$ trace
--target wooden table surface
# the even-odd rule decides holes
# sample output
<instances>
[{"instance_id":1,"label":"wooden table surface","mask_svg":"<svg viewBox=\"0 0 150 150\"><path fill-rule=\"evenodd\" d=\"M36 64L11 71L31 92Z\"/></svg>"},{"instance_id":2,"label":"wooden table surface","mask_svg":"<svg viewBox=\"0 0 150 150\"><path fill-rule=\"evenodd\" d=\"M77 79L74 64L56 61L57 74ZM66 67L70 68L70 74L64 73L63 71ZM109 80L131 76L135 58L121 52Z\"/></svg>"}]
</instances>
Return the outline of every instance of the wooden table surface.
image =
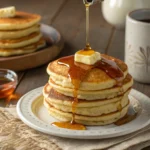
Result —
<instances>
[{"instance_id":1,"label":"wooden table surface","mask_svg":"<svg viewBox=\"0 0 150 150\"><path fill-rule=\"evenodd\" d=\"M82 0L35 0L28 0L24 1L14 0L6 0L0 2L0 7L11 6L11 5L16 6L17 10L20 10L28 12L40 14L42 17L42 23L50 25L56 28L62 35L65 41L65 47L57 58L68 55L73 54L78 50L84 48L85 44L85 9ZM104 19L102 15L101 9L101 5L97 4L90 8L90 40L92 48L102 53L107 53L105 54L111 55L120 59L124 61L124 39L125 35L124 31L117 30L107 23ZM22 72L18 72L19 82L15 92L22 94L22 95L31 90L41 86L44 86L48 80L48 76L46 72L47 63L46 65L33 69L27 70ZM150 85L138 83L135 80L133 88L137 89L145 94L150 97Z\"/></svg>"}]
</instances>

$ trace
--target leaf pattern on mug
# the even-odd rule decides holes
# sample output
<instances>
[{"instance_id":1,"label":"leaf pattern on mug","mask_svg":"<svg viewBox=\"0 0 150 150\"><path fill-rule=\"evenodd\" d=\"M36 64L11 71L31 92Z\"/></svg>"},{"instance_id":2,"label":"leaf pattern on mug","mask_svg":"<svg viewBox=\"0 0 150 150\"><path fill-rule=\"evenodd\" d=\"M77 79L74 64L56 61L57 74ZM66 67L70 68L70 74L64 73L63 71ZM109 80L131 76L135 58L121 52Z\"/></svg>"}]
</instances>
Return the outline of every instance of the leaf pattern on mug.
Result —
<instances>
[{"instance_id":1,"label":"leaf pattern on mug","mask_svg":"<svg viewBox=\"0 0 150 150\"><path fill-rule=\"evenodd\" d=\"M146 50L144 48L140 47L140 50L144 57L144 58L143 62L144 61L146 65L146 70L148 73L148 68L150 65L150 60L149 62L150 54L150 47L148 46Z\"/></svg>"},{"instance_id":2,"label":"leaf pattern on mug","mask_svg":"<svg viewBox=\"0 0 150 150\"><path fill-rule=\"evenodd\" d=\"M136 52L132 50L131 46L128 45L128 48L129 54L127 58L127 60L129 64L132 63L136 65L139 65L147 68L145 68L146 70L147 73L150 66L150 46L146 46L148 47L145 49L141 47L139 47L140 50L135 53Z\"/></svg>"},{"instance_id":3,"label":"leaf pattern on mug","mask_svg":"<svg viewBox=\"0 0 150 150\"><path fill-rule=\"evenodd\" d=\"M140 65L144 65L144 60L143 62L144 58L143 55L139 52L138 51L135 55L135 52L131 49L129 52L129 54L127 58L128 63L130 63L130 62L134 64Z\"/></svg>"}]
</instances>

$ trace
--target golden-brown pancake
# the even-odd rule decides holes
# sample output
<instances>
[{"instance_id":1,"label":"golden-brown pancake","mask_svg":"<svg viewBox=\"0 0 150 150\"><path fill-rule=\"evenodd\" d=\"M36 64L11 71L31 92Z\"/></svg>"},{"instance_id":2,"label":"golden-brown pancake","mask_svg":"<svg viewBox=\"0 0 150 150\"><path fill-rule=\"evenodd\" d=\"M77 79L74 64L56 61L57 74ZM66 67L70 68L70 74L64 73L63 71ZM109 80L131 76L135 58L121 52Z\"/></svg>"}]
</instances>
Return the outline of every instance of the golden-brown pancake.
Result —
<instances>
[{"instance_id":1,"label":"golden-brown pancake","mask_svg":"<svg viewBox=\"0 0 150 150\"><path fill-rule=\"evenodd\" d=\"M115 112L126 106L129 102L128 101L128 96L125 97L120 101L115 102L100 106L90 107L77 107L76 106L75 111L74 113L79 115L92 116L97 116L105 114L109 114L110 113ZM72 113L72 106L61 105L47 101L50 99L46 100L48 99L45 99L46 102L55 108L64 112L67 112Z\"/></svg>"},{"instance_id":2,"label":"golden-brown pancake","mask_svg":"<svg viewBox=\"0 0 150 150\"><path fill-rule=\"evenodd\" d=\"M82 82L79 88L79 90L100 90L110 88L116 85L117 82L106 74L104 71L97 68L94 68L88 73ZM58 85L60 85L65 88L69 88L73 89L74 87L72 83L71 84L70 79L68 75L69 68L67 66L58 64L58 60L56 60L48 65L47 70L48 74L49 74L51 79ZM102 54L102 56L108 59L113 60L115 61L120 68L124 73L124 78L125 78L128 72L127 67L125 63L118 59L116 59L112 57Z\"/></svg>"},{"instance_id":3,"label":"golden-brown pancake","mask_svg":"<svg viewBox=\"0 0 150 150\"><path fill-rule=\"evenodd\" d=\"M95 100L90 101L78 99L78 102L76 106L75 112L76 114L92 116L98 116L104 114L106 114L117 111L119 108L119 110L124 107L128 104L128 95L130 91L129 89L127 92L122 95L111 99ZM43 94L45 98L45 101L52 106L59 110L66 112L72 112L72 104L74 100L74 98L72 97L66 96L57 92L47 84L46 84L43 90Z\"/></svg>"},{"instance_id":4,"label":"golden-brown pancake","mask_svg":"<svg viewBox=\"0 0 150 150\"><path fill-rule=\"evenodd\" d=\"M40 32L40 25L36 24L37 25L34 25L28 28L17 30L3 31L1 29L0 34L0 38L1 40L6 39L4 40L8 39L6 40L12 39L16 39L24 37L31 34L35 32Z\"/></svg>"},{"instance_id":5,"label":"golden-brown pancake","mask_svg":"<svg viewBox=\"0 0 150 150\"><path fill-rule=\"evenodd\" d=\"M0 47L0 56L5 56L3 57L15 55L20 55L24 54L31 53L45 46L46 44L45 40L44 40L42 37L39 41L24 47L13 49L1 49Z\"/></svg>"},{"instance_id":6,"label":"golden-brown pancake","mask_svg":"<svg viewBox=\"0 0 150 150\"><path fill-rule=\"evenodd\" d=\"M68 107L72 107L72 102L74 101L74 97L66 96L65 95L60 93L55 90L48 84L46 84L43 89L43 95L46 100L50 103L56 104L59 105L64 105ZM130 91L130 88L129 90L121 95L114 98L108 99L102 99L89 101L89 100L82 99L78 99L78 104L75 106L78 108L90 107L94 107L106 105L111 103L115 103L119 101L121 102L122 100L125 101L127 101L122 99L126 99L126 98L128 95Z\"/></svg>"},{"instance_id":7,"label":"golden-brown pancake","mask_svg":"<svg viewBox=\"0 0 150 150\"><path fill-rule=\"evenodd\" d=\"M74 120L76 123L80 123L84 125L105 125L110 124L115 122L126 115L128 110L129 104L126 105L126 106L119 111L116 111L116 112L103 115L97 116L89 116L79 115L75 114ZM57 109L49 104L45 101L44 100L44 104L51 116L52 116L60 121L67 122L71 122L72 118L72 113L62 111Z\"/></svg>"},{"instance_id":8,"label":"golden-brown pancake","mask_svg":"<svg viewBox=\"0 0 150 150\"><path fill-rule=\"evenodd\" d=\"M40 21L41 18L40 15L34 14L32 14L24 12L17 11L16 14L16 16L11 18L0 18L0 30L15 30L24 29L32 26L36 24Z\"/></svg>"},{"instance_id":9,"label":"golden-brown pancake","mask_svg":"<svg viewBox=\"0 0 150 150\"><path fill-rule=\"evenodd\" d=\"M40 32L37 32L33 33L27 36L16 39L10 39L6 40L8 39L2 40L0 40L0 48L7 49L17 48L24 47L31 44L36 42L40 40L39 39L43 36L42 35Z\"/></svg>"},{"instance_id":10,"label":"golden-brown pancake","mask_svg":"<svg viewBox=\"0 0 150 150\"><path fill-rule=\"evenodd\" d=\"M100 90L77 90L78 95L77 96L78 99L95 100L98 99L106 99L113 98L117 96L121 95L129 89L130 89L133 84L133 80L131 76L128 74L125 79L124 78L123 85L121 86L115 86L111 88ZM58 92L67 96L68 96L74 97L74 89L72 88L66 88L62 86L55 83L54 81L50 80L49 84ZM93 79L94 81L94 78Z\"/></svg>"}]
</instances>

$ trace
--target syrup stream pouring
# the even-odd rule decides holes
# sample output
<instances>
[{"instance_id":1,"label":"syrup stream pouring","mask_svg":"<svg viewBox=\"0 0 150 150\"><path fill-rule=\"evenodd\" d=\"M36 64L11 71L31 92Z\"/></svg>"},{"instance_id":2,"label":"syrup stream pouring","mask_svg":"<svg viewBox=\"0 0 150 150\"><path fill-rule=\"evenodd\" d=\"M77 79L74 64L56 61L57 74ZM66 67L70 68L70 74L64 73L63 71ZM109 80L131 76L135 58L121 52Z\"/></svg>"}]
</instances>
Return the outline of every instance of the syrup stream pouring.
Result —
<instances>
[{"instance_id":1,"label":"syrup stream pouring","mask_svg":"<svg viewBox=\"0 0 150 150\"><path fill-rule=\"evenodd\" d=\"M86 8L86 46L84 50L91 50L92 49L90 45L89 38L89 8L91 5L104 1L102 0L83 0L83 2Z\"/></svg>"}]
</instances>

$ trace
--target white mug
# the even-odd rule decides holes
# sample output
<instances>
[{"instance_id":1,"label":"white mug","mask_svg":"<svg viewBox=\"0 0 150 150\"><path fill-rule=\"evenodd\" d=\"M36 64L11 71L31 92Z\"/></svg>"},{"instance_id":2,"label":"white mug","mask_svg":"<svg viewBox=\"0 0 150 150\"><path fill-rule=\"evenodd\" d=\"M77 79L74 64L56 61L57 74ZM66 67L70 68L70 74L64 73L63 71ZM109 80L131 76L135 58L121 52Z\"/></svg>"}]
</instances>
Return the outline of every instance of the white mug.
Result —
<instances>
[{"instance_id":1,"label":"white mug","mask_svg":"<svg viewBox=\"0 0 150 150\"><path fill-rule=\"evenodd\" d=\"M133 11L128 14L126 20L126 28L125 47L125 62L126 62L128 66L129 72L133 77L136 80L143 83L150 83L150 9L139 9L134 11Z\"/></svg>"}]
</instances>

